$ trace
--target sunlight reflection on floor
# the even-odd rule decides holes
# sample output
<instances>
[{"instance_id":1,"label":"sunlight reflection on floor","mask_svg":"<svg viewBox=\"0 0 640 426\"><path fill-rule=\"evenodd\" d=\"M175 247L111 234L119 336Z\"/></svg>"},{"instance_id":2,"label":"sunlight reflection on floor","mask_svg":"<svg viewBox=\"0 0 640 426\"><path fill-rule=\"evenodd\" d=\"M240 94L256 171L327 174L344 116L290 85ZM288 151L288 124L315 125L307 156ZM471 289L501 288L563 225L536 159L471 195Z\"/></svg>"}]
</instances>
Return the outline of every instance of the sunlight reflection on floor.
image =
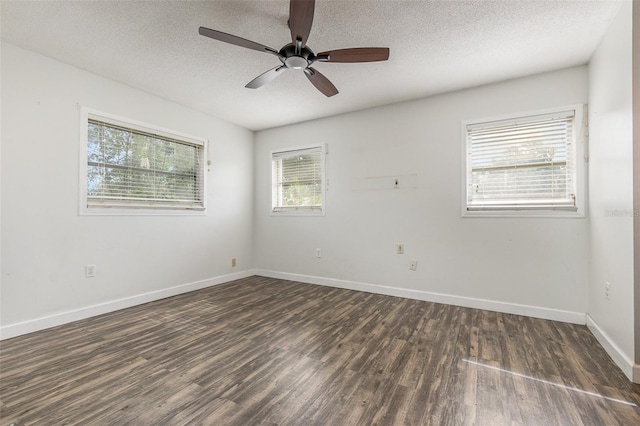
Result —
<instances>
[{"instance_id":1,"label":"sunlight reflection on floor","mask_svg":"<svg viewBox=\"0 0 640 426\"><path fill-rule=\"evenodd\" d=\"M631 406L637 407L637 404L630 402L609 397L596 393L587 391L573 387L568 386L560 384L514 372L497 367L496 367L466 359L461 360L467 363L493 370L502 372L541 383L577 392L583 394Z\"/></svg>"}]
</instances>

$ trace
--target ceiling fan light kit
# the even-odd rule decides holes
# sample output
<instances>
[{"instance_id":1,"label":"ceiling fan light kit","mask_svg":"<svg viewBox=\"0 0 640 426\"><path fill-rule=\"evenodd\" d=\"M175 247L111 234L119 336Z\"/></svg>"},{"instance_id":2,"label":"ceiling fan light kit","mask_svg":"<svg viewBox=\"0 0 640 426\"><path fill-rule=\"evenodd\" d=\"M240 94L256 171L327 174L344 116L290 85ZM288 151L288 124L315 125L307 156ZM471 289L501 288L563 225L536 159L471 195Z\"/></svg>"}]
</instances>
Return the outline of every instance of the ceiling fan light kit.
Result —
<instances>
[{"instance_id":1,"label":"ceiling fan light kit","mask_svg":"<svg viewBox=\"0 0 640 426\"><path fill-rule=\"evenodd\" d=\"M271 54L278 57L282 64L262 73L244 87L256 89L272 81L284 71L289 69L302 70L311 83L322 93L328 97L338 94L337 88L322 74L310 65L316 62L351 63L385 61L389 56L389 49L377 47L351 48L322 52L316 55L306 44L312 26L315 7L315 0L290 0L289 23L292 42L285 45L279 51L264 45L233 35L203 27L199 27L199 34L220 41L246 48Z\"/></svg>"}]
</instances>

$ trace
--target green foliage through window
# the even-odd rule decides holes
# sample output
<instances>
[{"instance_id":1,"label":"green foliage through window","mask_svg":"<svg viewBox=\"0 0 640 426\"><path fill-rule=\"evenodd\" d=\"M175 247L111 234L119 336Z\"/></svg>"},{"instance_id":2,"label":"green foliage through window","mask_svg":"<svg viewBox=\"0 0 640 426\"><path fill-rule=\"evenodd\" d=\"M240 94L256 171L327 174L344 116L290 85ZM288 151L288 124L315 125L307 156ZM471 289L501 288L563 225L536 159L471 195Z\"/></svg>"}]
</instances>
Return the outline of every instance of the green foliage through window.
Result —
<instances>
[{"instance_id":1,"label":"green foliage through window","mask_svg":"<svg viewBox=\"0 0 640 426\"><path fill-rule=\"evenodd\" d=\"M576 210L575 146L574 137L574 110L540 116L523 117L505 122L476 123L467 126L467 210L544 208Z\"/></svg>"},{"instance_id":2,"label":"green foliage through window","mask_svg":"<svg viewBox=\"0 0 640 426\"><path fill-rule=\"evenodd\" d=\"M102 205L132 206L203 207L203 179L202 174L203 146L191 144L185 142L115 125L90 118L88 125L87 160L87 198L89 204Z\"/></svg>"},{"instance_id":3,"label":"green foliage through window","mask_svg":"<svg viewBox=\"0 0 640 426\"><path fill-rule=\"evenodd\" d=\"M273 211L310 211L322 209L323 201L323 183L322 146L314 148L274 153L272 159L272 205Z\"/></svg>"}]
</instances>

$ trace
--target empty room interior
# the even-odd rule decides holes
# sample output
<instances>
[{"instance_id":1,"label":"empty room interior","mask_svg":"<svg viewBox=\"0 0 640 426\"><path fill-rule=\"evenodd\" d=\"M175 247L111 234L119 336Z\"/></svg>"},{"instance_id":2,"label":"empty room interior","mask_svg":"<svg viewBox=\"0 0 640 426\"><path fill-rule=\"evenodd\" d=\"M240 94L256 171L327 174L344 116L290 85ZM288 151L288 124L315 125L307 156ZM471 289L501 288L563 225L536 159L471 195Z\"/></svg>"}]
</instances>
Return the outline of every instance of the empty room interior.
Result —
<instances>
[{"instance_id":1,"label":"empty room interior","mask_svg":"<svg viewBox=\"0 0 640 426\"><path fill-rule=\"evenodd\" d=\"M227 425L504 425L640 425L640 3L633 1L430 1L386 0L101 1L1 1L0 418L1 425Z\"/></svg>"}]
</instances>

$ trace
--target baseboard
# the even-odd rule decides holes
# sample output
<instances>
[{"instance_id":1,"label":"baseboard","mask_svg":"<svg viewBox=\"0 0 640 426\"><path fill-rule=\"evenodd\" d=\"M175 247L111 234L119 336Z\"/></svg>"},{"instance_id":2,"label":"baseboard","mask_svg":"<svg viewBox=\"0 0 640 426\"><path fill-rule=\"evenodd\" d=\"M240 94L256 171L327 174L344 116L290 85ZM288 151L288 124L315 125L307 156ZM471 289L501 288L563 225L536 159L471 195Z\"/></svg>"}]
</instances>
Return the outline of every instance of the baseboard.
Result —
<instances>
[{"instance_id":1,"label":"baseboard","mask_svg":"<svg viewBox=\"0 0 640 426\"><path fill-rule=\"evenodd\" d=\"M80 308L14 324L0 326L0 340L11 338L68 323L142 304L200 289L255 275L254 271L248 270L203 280L179 285L159 290L98 304Z\"/></svg>"},{"instance_id":2,"label":"baseboard","mask_svg":"<svg viewBox=\"0 0 640 426\"><path fill-rule=\"evenodd\" d=\"M612 359L629 379L635 383L640 383L640 366L634 363L630 357L622 351L610 337L598 325L588 313L586 317L587 322L586 325Z\"/></svg>"},{"instance_id":3,"label":"baseboard","mask_svg":"<svg viewBox=\"0 0 640 426\"><path fill-rule=\"evenodd\" d=\"M609 337L588 314L526 305L502 302L401 288L377 285L352 281L258 269L248 270L181 285L98 304L18 323L0 326L0 340L11 338L68 323L181 294L255 275L366 292L486 310L584 325L585 323L601 345L628 378L635 383L640 383L640 365L633 362Z\"/></svg>"},{"instance_id":4,"label":"baseboard","mask_svg":"<svg viewBox=\"0 0 640 426\"><path fill-rule=\"evenodd\" d=\"M502 302L422 291L335 279L266 270L256 269L255 274L272 278L283 279L307 283L367 292L452 305L480 309L539 318L583 325L587 322L584 313Z\"/></svg>"}]
</instances>

